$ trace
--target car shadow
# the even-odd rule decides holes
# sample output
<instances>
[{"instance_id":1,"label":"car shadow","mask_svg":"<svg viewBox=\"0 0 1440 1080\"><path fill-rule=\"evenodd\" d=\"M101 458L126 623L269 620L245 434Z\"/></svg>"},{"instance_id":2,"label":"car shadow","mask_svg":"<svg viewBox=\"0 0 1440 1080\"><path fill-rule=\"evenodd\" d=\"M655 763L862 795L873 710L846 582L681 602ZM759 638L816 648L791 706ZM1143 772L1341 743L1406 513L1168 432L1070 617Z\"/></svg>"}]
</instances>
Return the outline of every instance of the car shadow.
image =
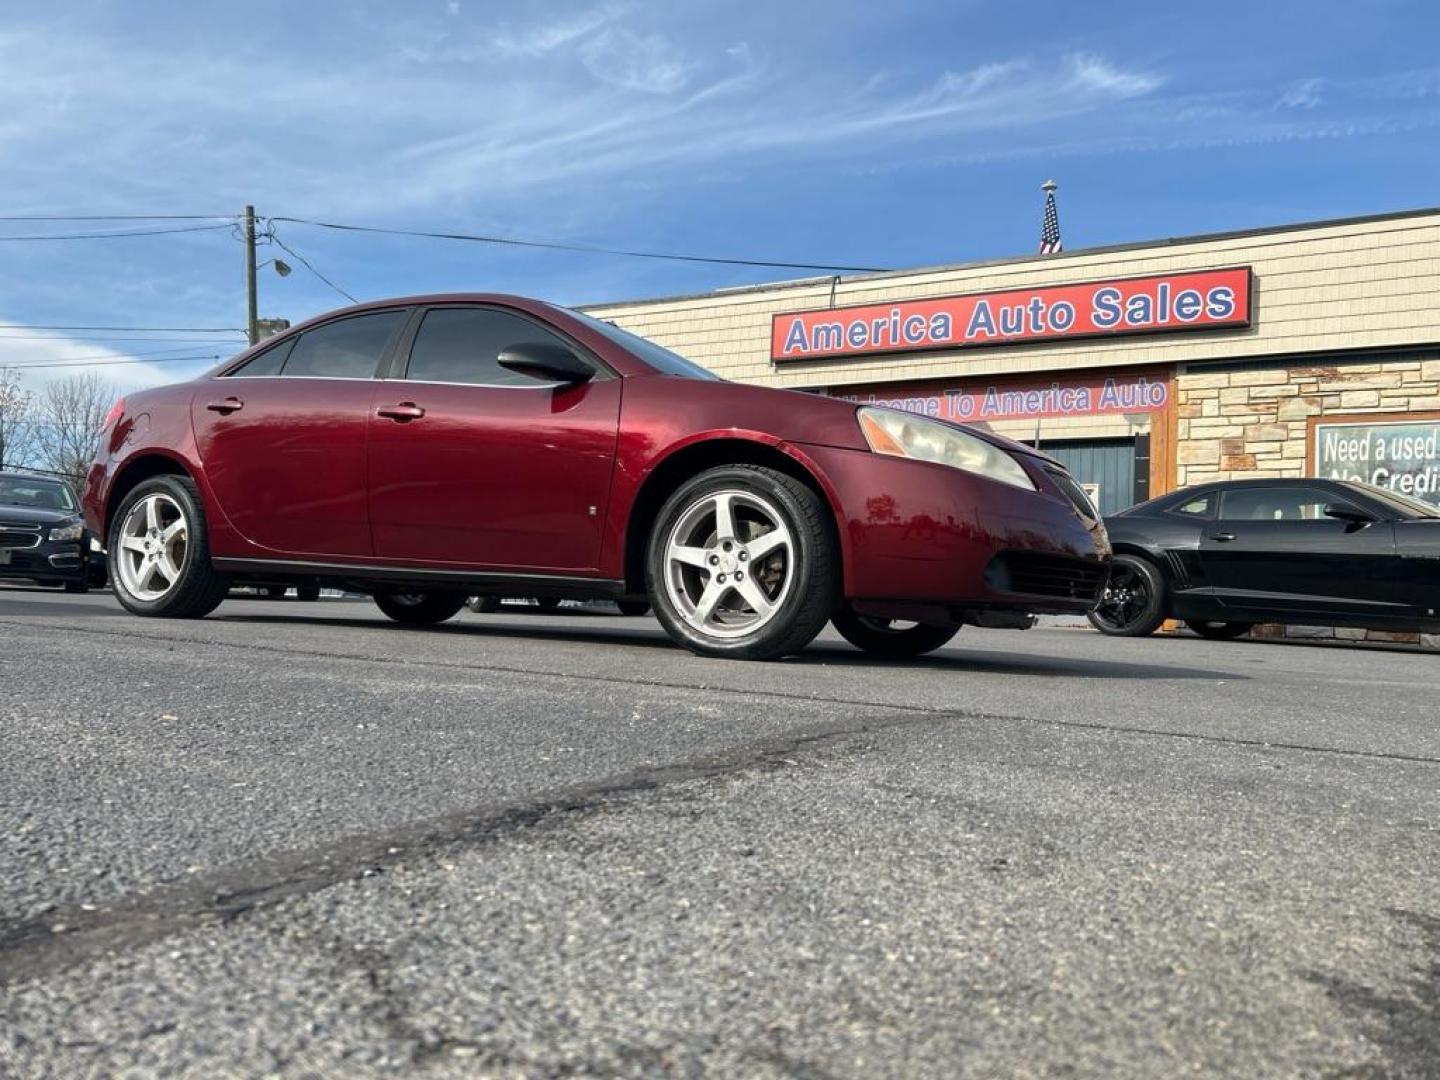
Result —
<instances>
[{"instance_id":1,"label":"car shadow","mask_svg":"<svg viewBox=\"0 0 1440 1080\"><path fill-rule=\"evenodd\" d=\"M1251 677L1232 671L1218 671L1178 665L1140 664L1118 660L1060 657L950 647L923 657L894 659L871 656L840 643L822 642L809 646L804 652L777 662L786 664L853 668L952 671L958 674L1010 674L1048 677L1129 679L1246 680ZM680 651L652 620L638 619L635 630L613 627L560 627L543 623L531 626L475 620L450 622L431 627L396 627L381 619L327 618L314 620L330 626L412 633L626 646L647 649ZM266 614L237 614L220 617L226 622L254 624L294 624L296 618Z\"/></svg>"}]
</instances>

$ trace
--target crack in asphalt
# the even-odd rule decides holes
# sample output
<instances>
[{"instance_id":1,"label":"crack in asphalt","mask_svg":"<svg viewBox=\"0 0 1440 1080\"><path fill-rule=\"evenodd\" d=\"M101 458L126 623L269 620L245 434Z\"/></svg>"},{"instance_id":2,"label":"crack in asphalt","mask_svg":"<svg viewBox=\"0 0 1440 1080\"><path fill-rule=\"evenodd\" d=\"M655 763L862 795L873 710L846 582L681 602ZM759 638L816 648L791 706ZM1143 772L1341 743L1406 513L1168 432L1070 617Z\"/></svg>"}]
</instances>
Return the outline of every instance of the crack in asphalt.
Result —
<instances>
[{"instance_id":1,"label":"crack in asphalt","mask_svg":"<svg viewBox=\"0 0 1440 1080\"><path fill-rule=\"evenodd\" d=\"M887 716L882 713L868 722L824 725L669 764L639 768L594 781L571 785L507 804L484 804L423 819L377 833L353 835L319 846L236 863L211 873L134 894L107 905L72 905L41 917L0 925L0 987L48 975L106 953L129 950L188 929L224 925L256 911L346 882L382 874L390 867L427 858L453 846L480 847L573 814L589 814L626 799L680 783L795 766L793 754L898 727L934 721L938 718L907 713Z\"/></svg>"},{"instance_id":2,"label":"crack in asphalt","mask_svg":"<svg viewBox=\"0 0 1440 1080\"><path fill-rule=\"evenodd\" d=\"M0 619L0 625L60 633L78 633L191 645L201 645L298 657L497 674L652 688L697 691L762 700L795 701L910 713L939 718L1020 723L1057 728L1169 739L1217 745L1332 755L1351 758L1440 765L1440 757L1259 739L1090 721L971 711L921 705L724 686L700 682L685 682L591 673L541 672L521 667L329 651L300 647L231 642L209 637L191 637L132 631L114 631L76 626L67 627L39 626L22 620Z\"/></svg>"}]
</instances>

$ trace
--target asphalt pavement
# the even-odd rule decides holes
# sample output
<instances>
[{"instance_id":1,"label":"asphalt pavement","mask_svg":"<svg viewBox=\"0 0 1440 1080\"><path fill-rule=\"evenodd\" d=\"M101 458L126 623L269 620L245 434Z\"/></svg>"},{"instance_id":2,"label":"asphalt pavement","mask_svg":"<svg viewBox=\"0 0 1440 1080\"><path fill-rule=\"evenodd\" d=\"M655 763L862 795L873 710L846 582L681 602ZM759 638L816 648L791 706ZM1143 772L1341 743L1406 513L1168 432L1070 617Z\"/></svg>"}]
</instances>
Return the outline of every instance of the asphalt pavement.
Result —
<instances>
[{"instance_id":1,"label":"asphalt pavement","mask_svg":"<svg viewBox=\"0 0 1440 1080\"><path fill-rule=\"evenodd\" d=\"M1170 637L1121 642L1079 629L966 631L922 662L875 662L828 633L801 657L766 665L704 660L672 647L653 620L578 612L469 614L432 631L400 629L365 601L233 601L194 623L134 619L109 597L0 587L0 1077L385 1077L560 1076L915 1077L1434 1077L1440 1066L1440 656L1407 651Z\"/></svg>"}]
</instances>

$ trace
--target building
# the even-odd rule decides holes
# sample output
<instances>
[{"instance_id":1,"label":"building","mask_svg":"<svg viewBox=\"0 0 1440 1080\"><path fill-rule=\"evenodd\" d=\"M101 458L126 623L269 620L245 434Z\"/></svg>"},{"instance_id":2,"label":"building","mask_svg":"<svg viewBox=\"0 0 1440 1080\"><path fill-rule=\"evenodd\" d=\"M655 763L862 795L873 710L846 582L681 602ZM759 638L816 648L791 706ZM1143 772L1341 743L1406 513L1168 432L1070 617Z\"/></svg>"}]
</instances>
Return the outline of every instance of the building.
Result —
<instances>
[{"instance_id":1,"label":"building","mask_svg":"<svg viewBox=\"0 0 1440 1080\"><path fill-rule=\"evenodd\" d=\"M1220 478L1337 475L1373 481L1440 503L1440 208L958 265L781 282L696 295L589 306L588 310L671 348L729 379L883 403L942 418L986 422L999 433L1033 443L1067 464L1107 513L1184 485Z\"/></svg>"}]
</instances>

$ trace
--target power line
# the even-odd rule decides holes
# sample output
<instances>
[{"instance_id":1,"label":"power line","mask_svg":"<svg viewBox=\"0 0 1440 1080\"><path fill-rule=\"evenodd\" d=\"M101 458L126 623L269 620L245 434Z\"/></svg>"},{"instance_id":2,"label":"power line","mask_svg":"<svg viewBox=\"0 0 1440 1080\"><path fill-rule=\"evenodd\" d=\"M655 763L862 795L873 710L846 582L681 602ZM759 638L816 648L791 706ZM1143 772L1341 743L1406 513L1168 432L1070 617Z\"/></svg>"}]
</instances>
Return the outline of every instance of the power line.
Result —
<instances>
[{"instance_id":1,"label":"power line","mask_svg":"<svg viewBox=\"0 0 1440 1080\"><path fill-rule=\"evenodd\" d=\"M284 222L331 230L450 240L648 259L772 268L856 272L880 272L885 268L806 263L775 260L761 260L704 256L594 247L553 242L468 234L421 231L328 222L290 217L279 216L267 219L272 222Z\"/></svg>"},{"instance_id":2,"label":"power line","mask_svg":"<svg viewBox=\"0 0 1440 1080\"><path fill-rule=\"evenodd\" d=\"M0 236L0 242L94 240L204 232L231 229L231 225L227 223L214 225L173 227L129 230L100 233Z\"/></svg>"},{"instance_id":3,"label":"power line","mask_svg":"<svg viewBox=\"0 0 1440 1080\"><path fill-rule=\"evenodd\" d=\"M268 236L273 242L300 262L315 276L340 295L352 303L358 303L358 299L339 286L319 271L302 255L284 243L275 232L272 225L269 231Z\"/></svg>"},{"instance_id":4,"label":"power line","mask_svg":"<svg viewBox=\"0 0 1440 1080\"><path fill-rule=\"evenodd\" d=\"M160 333L174 333L187 332L213 334L221 333L230 334L244 334L244 328L229 327L156 327L134 326L73 326L42 324L10 324L14 329L69 331L110 331Z\"/></svg>"},{"instance_id":5,"label":"power line","mask_svg":"<svg viewBox=\"0 0 1440 1080\"><path fill-rule=\"evenodd\" d=\"M235 214L191 215L161 214L157 215L130 214L120 215L8 215L0 216L0 221L153 221L234 220Z\"/></svg>"},{"instance_id":6,"label":"power line","mask_svg":"<svg viewBox=\"0 0 1440 1080\"><path fill-rule=\"evenodd\" d=\"M5 369L17 371L65 367L96 367L141 364L157 364L162 363L221 359L220 354L198 354L185 356L138 359L75 361L50 361L0 365Z\"/></svg>"},{"instance_id":7,"label":"power line","mask_svg":"<svg viewBox=\"0 0 1440 1080\"><path fill-rule=\"evenodd\" d=\"M115 350L102 354L83 356L57 357L56 361L67 361L106 360L118 357L126 357L130 358L163 356L168 353L189 352L198 346L183 346L145 352L134 352L122 350ZM0 358L0 370L26 366L32 361L8 362Z\"/></svg>"},{"instance_id":8,"label":"power line","mask_svg":"<svg viewBox=\"0 0 1440 1080\"><path fill-rule=\"evenodd\" d=\"M122 336L79 334L73 335L60 333L52 334L11 334L0 328L0 342L15 341L58 342L100 342L123 341L148 343L177 344L194 347L224 343L224 339L210 338L206 339L144 336ZM232 339L238 343L244 341L242 336Z\"/></svg>"}]
</instances>

